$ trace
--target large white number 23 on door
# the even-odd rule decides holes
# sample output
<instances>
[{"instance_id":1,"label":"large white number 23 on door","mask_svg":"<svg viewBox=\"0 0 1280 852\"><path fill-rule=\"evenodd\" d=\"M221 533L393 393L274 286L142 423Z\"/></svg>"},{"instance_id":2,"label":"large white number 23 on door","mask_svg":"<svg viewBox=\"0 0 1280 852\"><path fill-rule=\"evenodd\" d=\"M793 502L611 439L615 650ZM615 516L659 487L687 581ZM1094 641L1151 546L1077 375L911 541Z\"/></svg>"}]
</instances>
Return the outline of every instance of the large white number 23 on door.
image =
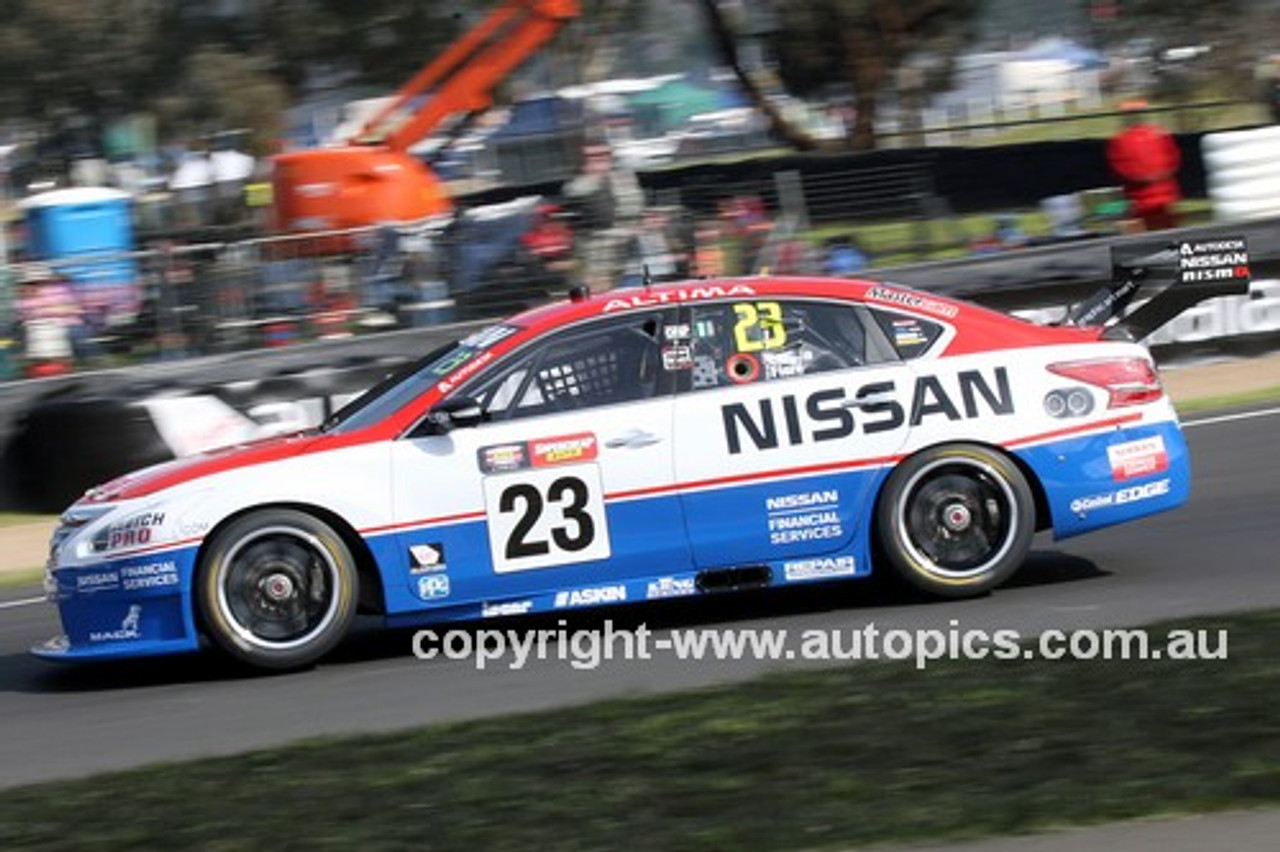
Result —
<instances>
[{"instance_id":1,"label":"large white number 23 on door","mask_svg":"<svg viewBox=\"0 0 1280 852\"><path fill-rule=\"evenodd\" d=\"M484 486L490 547L495 573L507 573L605 559L611 555L600 470L594 463L570 466L520 471L515 474L485 477Z\"/></svg>"}]
</instances>

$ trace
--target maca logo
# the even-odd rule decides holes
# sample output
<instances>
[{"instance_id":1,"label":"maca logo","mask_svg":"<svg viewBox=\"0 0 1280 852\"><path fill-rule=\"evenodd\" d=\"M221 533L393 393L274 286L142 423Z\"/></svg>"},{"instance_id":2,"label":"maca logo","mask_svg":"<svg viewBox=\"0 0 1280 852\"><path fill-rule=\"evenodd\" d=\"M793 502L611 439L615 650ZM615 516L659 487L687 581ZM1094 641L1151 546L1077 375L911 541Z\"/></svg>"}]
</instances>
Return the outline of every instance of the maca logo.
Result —
<instances>
[{"instance_id":1,"label":"maca logo","mask_svg":"<svg viewBox=\"0 0 1280 852\"><path fill-rule=\"evenodd\" d=\"M720 408L729 454L740 454L747 443L760 450L845 438L854 433L859 425L851 408L856 407L862 414L862 433L871 434L896 429L906 425L917 426L938 418L955 421L989 415L1009 415L1014 413L1014 404L1006 369L1000 366L986 376L979 370L960 371L952 382L945 383L939 376L920 376L914 382L909 407L905 408L896 398L897 388L893 381L868 383L850 394L842 387L820 389L802 398L790 394L758 400L754 412L744 403L733 403Z\"/></svg>"}]
</instances>

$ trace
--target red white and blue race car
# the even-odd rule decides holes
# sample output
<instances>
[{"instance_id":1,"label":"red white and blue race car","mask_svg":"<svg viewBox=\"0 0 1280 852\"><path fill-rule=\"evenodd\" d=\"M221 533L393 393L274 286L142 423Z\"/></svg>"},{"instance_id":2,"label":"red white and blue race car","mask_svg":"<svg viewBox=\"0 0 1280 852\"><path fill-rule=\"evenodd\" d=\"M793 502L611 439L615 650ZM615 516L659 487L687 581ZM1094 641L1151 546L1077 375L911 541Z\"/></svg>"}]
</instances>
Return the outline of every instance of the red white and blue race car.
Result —
<instances>
[{"instance_id":1,"label":"red white and blue race car","mask_svg":"<svg viewBox=\"0 0 1280 852\"><path fill-rule=\"evenodd\" d=\"M1040 326L967 303L872 281L764 277L697 281L586 295L524 313L427 355L373 388L314 430L170 461L93 489L66 511L53 539L48 582L66 633L32 650L45 658L80 660L195 651L204 637L244 662L271 669L307 666L338 644L358 610L381 613L392 626L465 620L702 594L727 589L837 581L889 570L930 593L956 597L985 593L1017 571L1038 529L1066 537L1174 508L1186 501L1191 480L1185 442L1141 337L1196 301L1248 288L1243 240L1183 244L1140 262L1056 326ZM1165 288L1144 301L1151 283Z\"/></svg>"}]
</instances>

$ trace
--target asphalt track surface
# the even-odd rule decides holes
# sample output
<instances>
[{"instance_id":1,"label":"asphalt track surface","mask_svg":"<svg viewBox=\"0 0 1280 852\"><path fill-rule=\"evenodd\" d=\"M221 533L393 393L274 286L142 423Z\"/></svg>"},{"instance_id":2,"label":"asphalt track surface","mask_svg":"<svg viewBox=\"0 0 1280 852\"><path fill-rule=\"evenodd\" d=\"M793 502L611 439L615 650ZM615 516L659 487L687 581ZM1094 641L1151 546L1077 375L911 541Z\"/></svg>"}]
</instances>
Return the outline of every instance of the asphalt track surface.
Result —
<instances>
[{"instance_id":1,"label":"asphalt track surface","mask_svg":"<svg viewBox=\"0 0 1280 852\"><path fill-rule=\"evenodd\" d=\"M519 671L501 666L478 672L470 661L418 661L411 653L412 630L386 631L362 624L334 656L312 670L287 675L251 676L210 654L86 666L65 666L29 658L26 648L58 631L53 607L33 600L38 589L7 589L0 597L0 787L136 767L148 763L234 753L316 735L391 731L437 722L539 709L744 680L772 670L812 664L789 661L682 661L659 654L644 662L617 661L583 672L557 660L534 662ZM670 628L718 627L856 630L873 621L880 629L915 628L1014 629L1028 636L1044 630L1139 625L1165 619L1280 607L1276 546L1280 513L1280 408L1189 418L1187 429L1196 477L1190 504L1175 512L1058 543L1042 536L1023 570L1009 585L978 601L922 602L872 581L609 608L572 617L569 629L597 626L607 617L617 626L649 625L657 637ZM483 627L555 628L555 618L484 623Z\"/></svg>"}]
</instances>

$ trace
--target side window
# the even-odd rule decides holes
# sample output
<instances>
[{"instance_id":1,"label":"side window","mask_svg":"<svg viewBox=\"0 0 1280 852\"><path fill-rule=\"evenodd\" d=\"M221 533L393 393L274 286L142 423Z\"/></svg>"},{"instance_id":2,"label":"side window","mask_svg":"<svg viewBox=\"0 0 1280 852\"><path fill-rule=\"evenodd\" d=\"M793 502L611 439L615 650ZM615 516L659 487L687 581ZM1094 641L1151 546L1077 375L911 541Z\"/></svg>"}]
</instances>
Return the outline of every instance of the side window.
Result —
<instances>
[{"instance_id":1,"label":"side window","mask_svg":"<svg viewBox=\"0 0 1280 852\"><path fill-rule=\"evenodd\" d=\"M941 335L944 329L940 324L917 317L877 308L869 310L900 357L905 360L918 357L926 352Z\"/></svg>"},{"instance_id":2,"label":"side window","mask_svg":"<svg viewBox=\"0 0 1280 852\"><path fill-rule=\"evenodd\" d=\"M646 399L670 391L671 381L663 368L661 346L664 328L664 313L653 312L608 319L585 328L566 331L534 345L532 349L506 367L482 379L480 383L463 391L477 398L491 419L512 419Z\"/></svg>"},{"instance_id":3,"label":"side window","mask_svg":"<svg viewBox=\"0 0 1280 852\"><path fill-rule=\"evenodd\" d=\"M794 300L764 300L695 305L690 308L690 332L691 376L687 386L695 390L764 381L771 381L855 367L897 358L877 328L869 328L862 309L849 303Z\"/></svg>"}]
</instances>

